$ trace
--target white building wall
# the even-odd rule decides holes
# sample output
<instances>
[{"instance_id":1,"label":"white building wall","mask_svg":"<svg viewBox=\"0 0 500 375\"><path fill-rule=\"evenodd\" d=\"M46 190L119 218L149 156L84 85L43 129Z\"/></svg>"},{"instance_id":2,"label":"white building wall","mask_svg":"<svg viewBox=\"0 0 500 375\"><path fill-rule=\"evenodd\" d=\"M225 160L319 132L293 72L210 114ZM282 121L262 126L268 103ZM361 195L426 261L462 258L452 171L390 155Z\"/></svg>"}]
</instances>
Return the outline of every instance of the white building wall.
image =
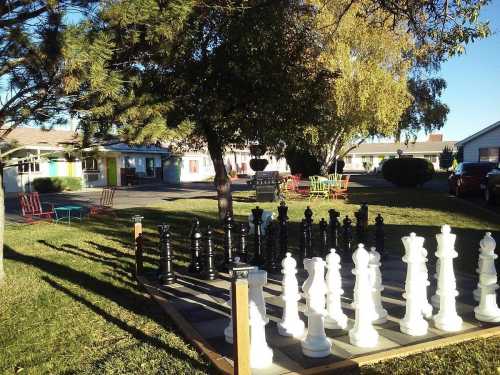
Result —
<instances>
[{"instance_id":1,"label":"white building wall","mask_svg":"<svg viewBox=\"0 0 500 375\"><path fill-rule=\"evenodd\" d=\"M479 149L482 148L496 147L500 148L500 126L468 142L464 145L463 150L464 162L479 162Z\"/></svg>"},{"instance_id":2,"label":"white building wall","mask_svg":"<svg viewBox=\"0 0 500 375\"><path fill-rule=\"evenodd\" d=\"M187 153L182 156L180 163L180 181L182 182L203 181L209 179L215 175L215 171L211 159L207 153Z\"/></svg>"}]
</instances>

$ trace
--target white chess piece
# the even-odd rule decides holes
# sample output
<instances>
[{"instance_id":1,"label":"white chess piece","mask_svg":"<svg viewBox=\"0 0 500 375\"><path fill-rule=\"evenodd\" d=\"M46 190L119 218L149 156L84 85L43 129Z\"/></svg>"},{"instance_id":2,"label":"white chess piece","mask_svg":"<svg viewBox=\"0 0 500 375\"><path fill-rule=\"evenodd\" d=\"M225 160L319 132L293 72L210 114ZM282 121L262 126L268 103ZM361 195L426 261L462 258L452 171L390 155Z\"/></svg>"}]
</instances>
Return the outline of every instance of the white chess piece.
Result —
<instances>
[{"instance_id":1,"label":"white chess piece","mask_svg":"<svg viewBox=\"0 0 500 375\"><path fill-rule=\"evenodd\" d=\"M303 336L305 331L304 322L300 319L298 309L298 302L301 297L299 292L297 279L296 276L297 271L296 268L297 263L290 253L286 253L286 257L281 261L283 278L282 283L282 298L284 305L282 320L278 325L278 331L281 336L290 336L298 338Z\"/></svg>"},{"instance_id":2,"label":"white chess piece","mask_svg":"<svg viewBox=\"0 0 500 375\"><path fill-rule=\"evenodd\" d=\"M433 308L432 304L429 303L427 289L430 284L428 278L427 257L428 253L426 249L422 247L421 249L422 253L421 271L422 273L422 286L423 290L422 295L422 312L425 318L429 319L432 318Z\"/></svg>"},{"instance_id":3,"label":"white chess piece","mask_svg":"<svg viewBox=\"0 0 500 375\"><path fill-rule=\"evenodd\" d=\"M327 272L326 276L327 296L327 315L325 318L325 327L331 329L345 329L347 326L348 317L342 312L341 301L341 297L344 292L342 288L342 283L340 271L341 266L340 263L340 256L334 251L336 250L332 248L326 258Z\"/></svg>"},{"instance_id":4,"label":"white chess piece","mask_svg":"<svg viewBox=\"0 0 500 375\"><path fill-rule=\"evenodd\" d=\"M250 335L251 339L250 346L250 366L257 369L267 367L271 365L273 360L273 351L267 344L265 332L265 327L269 320L266 315L266 310L265 301L263 293L263 287L267 282L267 272L262 270L255 269L250 271L248 275L249 295L249 305Z\"/></svg>"},{"instance_id":5,"label":"white chess piece","mask_svg":"<svg viewBox=\"0 0 500 375\"><path fill-rule=\"evenodd\" d=\"M500 309L497 304L495 291L499 288L497 274L494 261L499 257L494 252L496 245L496 243L489 231L480 242L481 252L479 260L479 264L480 272L479 276L480 292L480 301L479 306L475 307L474 310L476 319L486 322L500 322Z\"/></svg>"},{"instance_id":6,"label":"white chess piece","mask_svg":"<svg viewBox=\"0 0 500 375\"><path fill-rule=\"evenodd\" d=\"M377 252L375 247L371 247L369 262L369 274L372 291L372 298L374 306L375 314L373 322L375 324L382 324L387 322L387 311L383 308L382 303L381 293L384 288L382 284L382 277L380 269L381 263L380 261L381 257L379 252Z\"/></svg>"},{"instance_id":7,"label":"white chess piece","mask_svg":"<svg viewBox=\"0 0 500 375\"><path fill-rule=\"evenodd\" d=\"M489 241L489 240L488 236L485 236L480 242L480 246L478 250L479 252L478 261L478 265L476 269L476 273L478 274L478 279L480 279L480 275L482 267L482 263L481 250L483 247L483 241ZM480 302L481 290L480 284L481 284L480 280L478 280L477 287L473 291L473 297L476 302ZM489 238L490 236L491 238L491 232L490 234ZM496 244L495 242L495 246L496 248Z\"/></svg>"},{"instance_id":8,"label":"white chess piece","mask_svg":"<svg viewBox=\"0 0 500 375\"><path fill-rule=\"evenodd\" d=\"M402 241L405 248L405 254L403 258L403 262L407 263L407 270L404 296L406 300L405 312L405 316L400 322L400 331L411 336L421 336L427 334L428 328L428 324L423 317L422 306L425 285L423 283L423 277L422 266L424 255L422 248L424 241L424 237L418 237L414 232L408 236L403 237Z\"/></svg>"},{"instance_id":9,"label":"white chess piece","mask_svg":"<svg viewBox=\"0 0 500 375\"><path fill-rule=\"evenodd\" d=\"M436 285L439 278L439 274L440 262L439 257L436 262L435 269L436 269L434 274L433 275L434 280L435 278ZM431 298L431 303L433 307L439 308L439 296L436 292ZM436 291L437 293L437 288Z\"/></svg>"},{"instance_id":10,"label":"white chess piece","mask_svg":"<svg viewBox=\"0 0 500 375\"><path fill-rule=\"evenodd\" d=\"M456 296L458 296L458 292L456 289L456 282L453 267L453 259L459 255L455 250L454 246L456 239L456 235L451 233L451 228L447 225L443 225L441 229L441 233L436 235L438 245L438 249L436 255L440 260L440 265L437 294L439 295L439 310L438 314L434 316L434 320L436 327L444 331L452 332L457 331L462 329L462 320L458 315L456 311Z\"/></svg>"},{"instance_id":11,"label":"white chess piece","mask_svg":"<svg viewBox=\"0 0 500 375\"><path fill-rule=\"evenodd\" d=\"M233 344L233 327L232 308L232 291L230 288L229 293L229 299L227 302L227 306L228 304L231 312L230 320L228 325L224 330L225 341L230 344Z\"/></svg>"},{"instance_id":12,"label":"white chess piece","mask_svg":"<svg viewBox=\"0 0 500 375\"><path fill-rule=\"evenodd\" d=\"M369 254L364 248L364 244L359 244L357 249L353 255L353 259L355 266L352 272L355 276L354 298L355 316L355 320L354 327L349 332L349 338L351 344L358 347L369 348L377 345L379 336L372 324L373 317L375 316L374 305L372 299L372 294L371 285L368 272Z\"/></svg>"},{"instance_id":13,"label":"white chess piece","mask_svg":"<svg viewBox=\"0 0 500 375\"><path fill-rule=\"evenodd\" d=\"M308 273L308 279L304 282L303 287L307 302L307 309L306 314L308 318L308 330L306 338L301 343L302 351L305 356L313 358L321 358L330 355L331 349L331 343L326 336L324 324L324 318L326 315L325 302L326 284L324 278L324 273L325 263L322 258L316 257L304 259L304 267Z\"/></svg>"}]
</instances>

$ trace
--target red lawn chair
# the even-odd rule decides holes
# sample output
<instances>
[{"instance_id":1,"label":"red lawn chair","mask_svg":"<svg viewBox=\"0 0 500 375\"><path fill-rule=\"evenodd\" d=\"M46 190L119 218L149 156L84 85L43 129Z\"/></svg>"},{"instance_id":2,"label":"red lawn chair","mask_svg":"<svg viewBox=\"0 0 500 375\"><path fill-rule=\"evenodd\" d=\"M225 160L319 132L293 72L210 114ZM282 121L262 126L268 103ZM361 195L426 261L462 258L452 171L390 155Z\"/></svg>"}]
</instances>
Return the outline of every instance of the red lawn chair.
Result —
<instances>
[{"instance_id":1,"label":"red lawn chair","mask_svg":"<svg viewBox=\"0 0 500 375\"><path fill-rule=\"evenodd\" d=\"M26 222L31 224L35 222L34 218L51 221L54 213L54 205L49 203L42 204L38 192L34 192L30 193L18 193L19 204L20 206L21 215L25 220ZM44 209L43 205L48 207Z\"/></svg>"},{"instance_id":2,"label":"red lawn chair","mask_svg":"<svg viewBox=\"0 0 500 375\"><path fill-rule=\"evenodd\" d=\"M115 187L105 187L102 191L99 204L91 206L89 216L93 216L104 213L112 213L114 216L115 214L113 211L113 204L115 191Z\"/></svg>"},{"instance_id":3,"label":"red lawn chair","mask_svg":"<svg viewBox=\"0 0 500 375\"><path fill-rule=\"evenodd\" d=\"M348 194L348 189L350 177L350 175L344 175L341 180L340 182L340 186L333 189L332 194L334 199L336 199L339 197L346 199Z\"/></svg>"}]
</instances>

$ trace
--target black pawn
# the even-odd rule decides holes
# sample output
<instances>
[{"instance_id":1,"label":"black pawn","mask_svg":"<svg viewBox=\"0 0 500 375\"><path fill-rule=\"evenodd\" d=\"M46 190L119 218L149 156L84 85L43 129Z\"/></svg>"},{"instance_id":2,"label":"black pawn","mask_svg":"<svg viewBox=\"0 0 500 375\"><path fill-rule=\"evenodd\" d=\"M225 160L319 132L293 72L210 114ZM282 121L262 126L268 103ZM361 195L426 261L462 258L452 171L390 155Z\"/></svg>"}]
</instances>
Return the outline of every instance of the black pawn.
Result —
<instances>
[{"instance_id":1,"label":"black pawn","mask_svg":"<svg viewBox=\"0 0 500 375\"><path fill-rule=\"evenodd\" d=\"M359 242L363 243L364 241L363 222L363 214L361 210L361 209L354 213L354 215L356 219L356 234Z\"/></svg>"},{"instance_id":2,"label":"black pawn","mask_svg":"<svg viewBox=\"0 0 500 375\"><path fill-rule=\"evenodd\" d=\"M204 275L205 279L211 280L215 280L218 276L215 267L215 254L213 249L213 245L212 236L213 233L209 225L205 234L205 265L204 270L205 268Z\"/></svg>"},{"instance_id":3,"label":"black pawn","mask_svg":"<svg viewBox=\"0 0 500 375\"><path fill-rule=\"evenodd\" d=\"M333 209L329 209L330 224L329 222L330 228L330 248L333 248L337 250L337 252L341 252L341 249L339 247L339 241L341 226L341 224L339 220L340 214L339 212Z\"/></svg>"},{"instance_id":4,"label":"black pawn","mask_svg":"<svg viewBox=\"0 0 500 375\"><path fill-rule=\"evenodd\" d=\"M288 218L287 214L288 208L283 200L278 208L279 235L279 259L283 259L288 251L288 232L287 228L288 222Z\"/></svg>"},{"instance_id":5,"label":"black pawn","mask_svg":"<svg viewBox=\"0 0 500 375\"><path fill-rule=\"evenodd\" d=\"M375 220L375 224L376 228L375 233L375 239L376 249L380 254L381 256L385 258L386 257L385 250L385 238L384 225L384 221L383 217L379 214L378 214Z\"/></svg>"},{"instance_id":6,"label":"black pawn","mask_svg":"<svg viewBox=\"0 0 500 375\"><path fill-rule=\"evenodd\" d=\"M305 254L305 258L310 258L314 256L313 245L312 240L313 234L313 218L312 220L313 213L310 207L308 206L305 211L304 213L305 219L306 233Z\"/></svg>"},{"instance_id":7,"label":"black pawn","mask_svg":"<svg viewBox=\"0 0 500 375\"><path fill-rule=\"evenodd\" d=\"M361 204L360 211L362 214L362 223L363 229L365 233L368 231L369 217L368 208L368 204L365 202Z\"/></svg>"},{"instance_id":8,"label":"black pawn","mask_svg":"<svg viewBox=\"0 0 500 375\"><path fill-rule=\"evenodd\" d=\"M300 224L300 238L299 247L298 262L297 266L301 268L303 268L303 262L306 257L306 252L307 232L306 223L304 219L303 219Z\"/></svg>"},{"instance_id":9,"label":"black pawn","mask_svg":"<svg viewBox=\"0 0 500 375\"><path fill-rule=\"evenodd\" d=\"M247 241L248 230L246 225L245 224L241 224L240 229L240 237L238 254L241 262L246 263L248 262Z\"/></svg>"},{"instance_id":10,"label":"black pawn","mask_svg":"<svg viewBox=\"0 0 500 375\"><path fill-rule=\"evenodd\" d=\"M320 257L325 257L329 253L328 248L328 232L327 234L328 228L328 224L324 218L323 217L320 221L319 225L320 233L321 253Z\"/></svg>"},{"instance_id":11,"label":"black pawn","mask_svg":"<svg viewBox=\"0 0 500 375\"><path fill-rule=\"evenodd\" d=\"M349 257L350 258L352 250L352 241L353 237L352 228L352 221L347 215L343 221L342 232L343 248L344 256L345 258Z\"/></svg>"},{"instance_id":12,"label":"black pawn","mask_svg":"<svg viewBox=\"0 0 500 375\"><path fill-rule=\"evenodd\" d=\"M271 221L268 226L266 232L266 259L265 268L269 273L274 273L280 269L277 259L277 255L275 249L275 227L274 222Z\"/></svg>"},{"instance_id":13,"label":"black pawn","mask_svg":"<svg viewBox=\"0 0 500 375\"><path fill-rule=\"evenodd\" d=\"M252 265L261 267L265 264L265 260L263 255L262 246L262 227L261 229L263 210L257 206L256 208L252 209L254 229L254 251L253 258L251 263Z\"/></svg>"},{"instance_id":14,"label":"black pawn","mask_svg":"<svg viewBox=\"0 0 500 375\"><path fill-rule=\"evenodd\" d=\"M188 267L188 272L195 274L201 273L202 267L200 258L201 244L202 235L200 231L200 224L198 218L193 219L193 224L190 237L191 241L191 261Z\"/></svg>"},{"instance_id":15,"label":"black pawn","mask_svg":"<svg viewBox=\"0 0 500 375\"><path fill-rule=\"evenodd\" d=\"M160 242L159 240L160 265L160 269L159 278L161 285L169 285L175 282L176 278L173 269L173 255L171 247L171 242L170 225L162 224L158 226Z\"/></svg>"},{"instance_id":16,"label":"black pawn","mask_svg":"<svg viewBox=\"0 0 500 375\"><path fill-rule=\"evenodd\" d=\"M221 268L225 272L229 272L231 265L233 262L233 251L232 232L234 225L233 218L229 215L224 218L224 261Z\"/></svg>"}]
</instances>

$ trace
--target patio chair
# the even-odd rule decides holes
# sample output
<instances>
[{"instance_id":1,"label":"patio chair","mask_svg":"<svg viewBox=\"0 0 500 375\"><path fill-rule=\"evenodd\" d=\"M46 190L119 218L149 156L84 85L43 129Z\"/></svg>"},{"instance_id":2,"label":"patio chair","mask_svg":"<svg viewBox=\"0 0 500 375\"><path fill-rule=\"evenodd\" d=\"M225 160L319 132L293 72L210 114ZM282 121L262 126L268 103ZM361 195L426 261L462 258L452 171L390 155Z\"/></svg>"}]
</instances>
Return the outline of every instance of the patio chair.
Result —
<instances>
[{"instance_id":1,"label":"patio chair","mask_svg":"<svg viewBox=\"0 0 500 375\"><path fill-rule=\"evenodd\" d=\"M309 200L311 200L311 198L320 198L329 199L330 195L330 190L328 184L324 183L325 182L320 179L320 176L313 176L309 177L310 184L309 191Z\"/></svg>"},{"instance_id":2,"label":"patio chair","mask_svg":"<svg viewBox=\"0 0 500 375\"><path fill-rule=\"evenodd\" d=\"M30 193L18 193L18 197L20 209L20 215L24 218L26 222L31 224L35 222L34 218L51 221L54 213L54 205L50 203L46 203L42 204L40 200L39 192L32 192ZM47 208L42 207L45 205Z\"/></svg>"},{"instance_id":3,"label":"patio chair","mask_svg":"<svg viewBox=\"0 0 500 375\"><path fill-rule=\"evenodd\" d=\"M347 198L348 193L348 189L350 177L350 175L344 175L340 181L340 183L338 187L337 187L332 190L332 194L334 199L337 199L337 197Z\"/></svg>"},{"instance_id":4,"label":"patio chair","mask_svg":"<svg viewBox=\"0 0 500 375\"><path fill-rule=\"evenodd\" d=\"M89 214L91 216L95 216L99 214L112 213L115 217L116 215L113 210L114 198L116 188L112 187L105 187L102 191L99 204L91 206Z\"/></svg>"}]
</instances>

